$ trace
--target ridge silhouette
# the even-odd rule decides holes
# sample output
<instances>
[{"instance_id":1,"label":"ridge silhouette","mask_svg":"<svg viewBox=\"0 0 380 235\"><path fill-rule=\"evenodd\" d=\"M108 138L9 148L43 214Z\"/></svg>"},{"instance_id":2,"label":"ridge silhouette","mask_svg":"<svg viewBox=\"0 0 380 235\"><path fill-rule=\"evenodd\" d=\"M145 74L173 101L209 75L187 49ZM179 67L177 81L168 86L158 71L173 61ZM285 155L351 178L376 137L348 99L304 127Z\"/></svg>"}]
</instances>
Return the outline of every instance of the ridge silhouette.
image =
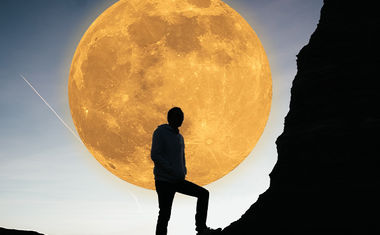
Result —
<instances>
[{"instance_id":1,"label":"ridge silhouette","mask_svg":"<svg viewBox=\"0 0 380 235\"><path fill-rule=\"evenodd\" d=\"M7 228L0 227L0 234L3 235L43 235L43 234L33 231L18 230L14 229L5 229Z\"/></svg>"},{"instance_id":2,"label":"ridge silhouette","mask_svg":"<svg viewBox=\"0 0 380 235\"><path fill-rule=\"evenodd\" d=\"M325 0L319 23L309 42L299 53L297 57L298 71L291 89L290 109L285 119L284 131L277 139L278 160L270 176L270 186L238 221L223 229L222 235L266 234L379 234L378 214L379 208L379 166L377 162L379 157L380 108L380 82L378 74L380 47L380 18L374 1L353 1Z\"/></svg>"}]
</instances>

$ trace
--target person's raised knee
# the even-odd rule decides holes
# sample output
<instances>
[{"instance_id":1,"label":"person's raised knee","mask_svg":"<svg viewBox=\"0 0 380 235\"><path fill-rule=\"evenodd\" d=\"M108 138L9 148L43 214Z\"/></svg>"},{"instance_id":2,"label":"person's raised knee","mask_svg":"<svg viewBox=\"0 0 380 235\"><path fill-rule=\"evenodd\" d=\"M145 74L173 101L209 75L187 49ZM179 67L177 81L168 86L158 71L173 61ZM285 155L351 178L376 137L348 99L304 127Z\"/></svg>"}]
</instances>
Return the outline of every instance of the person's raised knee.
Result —
<instances>
[{"instance_id":1,"label":"person's raised knee","mask_svg":"<svg viewBox=\"0 0 380 235\"><path fill-rule=\"evenodd\" d=\"M202 195L203 197L207 197L208 199L209 195L209 191L207 189L203 189L205 190L202 190Z\"/></svg>"}]
</instances>

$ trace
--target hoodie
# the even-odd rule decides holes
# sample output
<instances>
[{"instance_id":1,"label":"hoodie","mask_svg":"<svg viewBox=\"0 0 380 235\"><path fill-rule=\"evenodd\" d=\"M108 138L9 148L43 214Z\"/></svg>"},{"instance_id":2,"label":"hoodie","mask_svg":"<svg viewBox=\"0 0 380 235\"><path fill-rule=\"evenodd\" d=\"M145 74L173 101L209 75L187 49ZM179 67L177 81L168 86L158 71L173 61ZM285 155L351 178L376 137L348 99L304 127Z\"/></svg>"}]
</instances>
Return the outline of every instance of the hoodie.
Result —
<instances>
[{"instance_id":1,"label":"hoodie","mask_svg":"<svg viewBox=\"0 0 380 235\"><path fill-rule=\"evenodd\" d=\"M154 172L155 180L173 182L177 182L185 179L187 172L185 160L184 144L184 140L178 129L173 129L170 125L166 124L162 124L154 131L152 141L151 154L151 158L154 163Z\"/></svg>"}]
</instances>

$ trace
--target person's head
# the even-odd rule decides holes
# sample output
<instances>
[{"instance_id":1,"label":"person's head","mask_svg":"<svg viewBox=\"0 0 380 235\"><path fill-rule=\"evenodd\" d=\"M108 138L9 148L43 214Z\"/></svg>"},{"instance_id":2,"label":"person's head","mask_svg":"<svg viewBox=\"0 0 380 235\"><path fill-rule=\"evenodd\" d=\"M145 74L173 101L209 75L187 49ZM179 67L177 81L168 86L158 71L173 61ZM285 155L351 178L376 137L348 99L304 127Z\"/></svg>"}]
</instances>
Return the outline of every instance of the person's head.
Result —
<instances>
[{"instance_id":1,"label":"person's head","mask_svg":"<svg viewBox=\"0 0 380 235\"><path fill-rule=\"evenodd\" d=\"M177 128L181 126L184 119L184 115L182 111L179 107L173 107L168 111L167 118L169 125L173 127Z\"/></svg>"}]
</instances>

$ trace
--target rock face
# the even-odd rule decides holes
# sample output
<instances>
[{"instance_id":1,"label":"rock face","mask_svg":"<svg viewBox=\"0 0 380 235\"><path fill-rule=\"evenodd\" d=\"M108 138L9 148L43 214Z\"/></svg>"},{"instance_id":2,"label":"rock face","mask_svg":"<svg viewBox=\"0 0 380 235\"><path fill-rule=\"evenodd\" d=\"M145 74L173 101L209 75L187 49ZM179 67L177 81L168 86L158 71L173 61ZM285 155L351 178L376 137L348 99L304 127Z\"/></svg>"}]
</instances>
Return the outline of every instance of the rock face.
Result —
<instances>
[{"instance_id":1,"label":"rock face","mask_svg":"<svg viewBox=\"0 0 380 235\"><path fill-rule=\"evenodd\" d=\"M0 234L3 235L44 235L39 233L32 231L27 231L19 230L9 229L1 228L0 226Z\"/></svg>"},{"instance_id":2,"label":"rock face","mask_svg":"<svg viewBox=\"0 0 380 235\"><path fill-rule=\"evenodd\" d=\"M325 0L319 23L308 44L300 52L297 57L298 72L292 84L290 110L285 119L284 131L277 140L278 161L271 174L271 186L248 210L241 218L223 230L222 234L350 234L374 234L379 231L378 217L380 195L379 197L380 147L380 80L379 76L380 60L380 14L376 13L375 1Z\"/></svg>"}]
</instances>

